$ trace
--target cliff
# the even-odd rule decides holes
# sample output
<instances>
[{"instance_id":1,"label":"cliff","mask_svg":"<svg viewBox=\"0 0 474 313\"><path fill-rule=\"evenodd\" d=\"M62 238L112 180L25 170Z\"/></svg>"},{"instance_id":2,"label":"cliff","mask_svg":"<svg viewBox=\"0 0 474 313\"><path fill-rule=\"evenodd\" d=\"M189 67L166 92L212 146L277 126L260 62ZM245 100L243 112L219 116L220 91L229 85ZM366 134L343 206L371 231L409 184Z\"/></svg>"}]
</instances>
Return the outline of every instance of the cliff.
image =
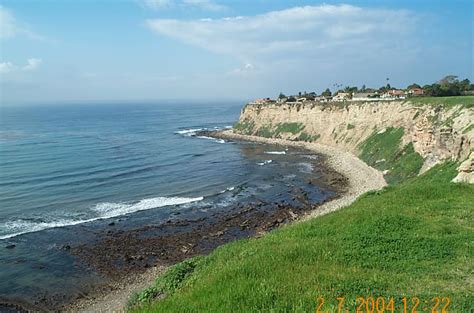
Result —
<instances>
[{"instance_id":1,"label":"cliff","mask_svg":"<svg viewBox=\"0 0 474 313\"><path fill-rule=\"evenodd\" d=\"M302 141L310 141L340 148L358 156L369 164L383 171L388 181L396 182L426 171L441 161L450 160L460 162L459 174L453 181L474 183L474 107L474 97L465 97L473 103L447 104L412 103L408 101L320 103L314 102L283 104L248 104L243 108L239 121L234 127L234 131L242 134Z\"/></svg>"}]
</instances>

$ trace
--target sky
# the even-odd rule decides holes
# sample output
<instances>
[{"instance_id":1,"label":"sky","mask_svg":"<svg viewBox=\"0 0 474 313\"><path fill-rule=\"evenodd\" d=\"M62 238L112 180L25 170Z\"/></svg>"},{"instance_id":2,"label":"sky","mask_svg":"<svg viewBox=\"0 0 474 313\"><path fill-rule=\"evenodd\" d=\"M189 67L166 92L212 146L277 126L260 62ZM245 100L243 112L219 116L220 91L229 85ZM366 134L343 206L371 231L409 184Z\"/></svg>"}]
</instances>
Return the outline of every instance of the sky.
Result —
<instances>
[{"instance_id":1,"label":"sky","mask_svg":"<svg viewBox=\"0 0 474 313\"><path fill-rule=\"evenodd\" d=\"M82 101L197 100L245 100L264 97L276 97L279 93L316 92L339 85L380 87L388 82L394 87L405 87L414 82L421 84L432 83L449 74L473 80L473 4L469 0L329 1L259 0L81 0L0 0L0 104L44 103Z\"/></svg>"}]
</instances>

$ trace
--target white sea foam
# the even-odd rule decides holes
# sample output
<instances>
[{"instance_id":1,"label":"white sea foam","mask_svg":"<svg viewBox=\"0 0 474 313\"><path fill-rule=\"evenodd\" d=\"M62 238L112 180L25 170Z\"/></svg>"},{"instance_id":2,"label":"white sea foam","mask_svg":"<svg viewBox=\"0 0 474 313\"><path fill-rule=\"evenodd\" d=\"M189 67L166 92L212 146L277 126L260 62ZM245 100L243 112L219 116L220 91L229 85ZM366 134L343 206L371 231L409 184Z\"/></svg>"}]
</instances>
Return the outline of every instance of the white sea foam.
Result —
<instances>
[{"instance_id":1,"label":"white sea foam","mask_svg":"<svg viewBox=\"0 0 474 313\"><path fill-rule=\"evenodd\" d=\"M10 233L5 235L0 235L0 240L14 237L22 234L40 231L45 229L76 225L86 223L101 219L105 219L145 210L167 206L184 204L203 200L203 197L190 198L180 197L158 197L154 198L144 199L134 203L100 203L93 207L91 210L99 216L87 219L60 219L48 222L38 222L22 220L12 221L7 222L0 226L0 230L5 230Z\"/></svg>"},{"instance_id":2,"label":"white sea foam","mask_svg":"<svg viewBox=\"0 0 474 313\"><path fill-rule=\"evenodd\" d=\"M265 151L266 154L281 155L285 155L286 153L286 151Z\"/></svg>"},{"instance_id":3,"label":"white sea foam","mask_svg":"<svg viewBox=\"0 0 474 313\"><path fill-rule=\"evenodd\" d=\"M206 136L197 136L197 138L204 139L212 140L213 141L219 143L225 143L225 140L221 139L214 138Z\"/></svg>"},{"instance_id":4,"label":"white sea foam","mask_svg":"<svg viewBox=\"0 0 474 313\"><path fill-rule=\"evenodd\" d=\"M320 158L316 155L304 155L302 156L308 159L314 160L318 160Z\"/></svg>"},{"instance_id":5,"label":"white sea foam","mask_svg":"<svg viewBox=\"0 0 474 313\"><path fill-rule=\"evenodd\" d=\"M257 164L261 166L272 163L274 161L272 160L265 160L265 161L257 163Z\"/></svg>"},{"instance_id":6,"label":"white sea foam","mask_svg":"<svg viewBox=\"0 0 474 313\"><path fill-rule=\"evenodd\" d=\"M192 129L188 129L177 131L174 133L186 136L195 136L197 132L205 130L204 128L196 128Z\"/></svg>"},{"instance_id":7,"label":"white sea foam","mask_svg":"<svg viewBox=\"0 0 474 313\"><path fill-rule=\"evenodd\" d=\"M100 203L95 206L92 210L100 213L102 218L109 218L127 214L140 211L161 207L173 205L178 205L203 200L203 197L192 198L172 197L158 197L154 198L144 199L136 203Z\"/></svg>"},{"instance_id":8,"label":"white sea foam","mask_svg":"<svg viewBox=\"0 0 474 313\"><path fill-rule=\"evenodd\" d=\"M206 139L211 140L218 143L226 143L226 141L222 139L214 138L207 136L197 136L198 132L210 130L209 128L194 128L192 129L188 129L177 131L176 130L175 134L179 134L186 137L194 137L202 139ZM211 129L216 131L221 129L223 128L217 127L213 127L215 128Z\"/></svg>"},{"instance_id":9,"label":"white sea foam","mask_svg":"<svg viewBox=\"0 0 474 313\"><path fill-rule=\"evenodd\" d=\"M302 163L298 163L298 165L300 172L306 173L310 173L313 172L314 168L313 168L312 164L304 162L300 162Z\"/></svg>"},{"instance_id":10,"label":"white sea foam","mask_svg":"<svg viewBox=\"0 0 474 313\"><path fill-rule=\"evenodd\" d=\"M227 192L228 191L232 191L236 188L233 186L231 187L229 187L224 190L220 192L221 194Z\"/></svg>"}]
</instances>

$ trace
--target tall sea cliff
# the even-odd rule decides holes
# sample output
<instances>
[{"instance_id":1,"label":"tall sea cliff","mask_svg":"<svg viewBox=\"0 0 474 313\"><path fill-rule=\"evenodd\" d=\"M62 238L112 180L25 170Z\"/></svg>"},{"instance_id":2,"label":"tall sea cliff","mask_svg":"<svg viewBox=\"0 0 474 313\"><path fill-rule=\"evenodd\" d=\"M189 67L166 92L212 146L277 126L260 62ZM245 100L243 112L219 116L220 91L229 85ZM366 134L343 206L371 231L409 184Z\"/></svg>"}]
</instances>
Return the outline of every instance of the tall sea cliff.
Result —
<instances>
[{"instance_id":1,"label":"tall sea cliff","mask_svg":"<svg viewBox=\"0 0 474 313\"><path fill-rule=\"evenodd\" d=\"M474 183L474 107L470 104L428 104L401 100L396 101L358 102L353 101L325 103L311 102L294 103L248 104L242 109L239 121L234 128L237 133L275 138L280 138L298 141L310 141L340 148L358 156L370 165L383 171L388 181L396 182L425 172L436 164L448 160L459 162L458 175L453 181Z\"/></svg>"}]
</instances>

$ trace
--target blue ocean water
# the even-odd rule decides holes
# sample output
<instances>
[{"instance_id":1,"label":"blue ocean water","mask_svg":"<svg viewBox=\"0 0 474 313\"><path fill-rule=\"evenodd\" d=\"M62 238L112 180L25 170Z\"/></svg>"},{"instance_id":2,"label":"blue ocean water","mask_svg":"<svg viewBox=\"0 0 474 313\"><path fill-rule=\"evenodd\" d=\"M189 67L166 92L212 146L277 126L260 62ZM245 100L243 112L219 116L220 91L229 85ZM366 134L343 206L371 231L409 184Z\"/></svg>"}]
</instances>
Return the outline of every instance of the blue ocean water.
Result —
<instances>
[{"instance_id":1,"label":"blue ocean water","mask_svg":"<svg viewBox=\"0 0 474 313\"><path fill-rule=\"evenodd\" d=\"M1 114L0 145L0 239L53 227L77 224L99 218L110 217L163 206L202 200L202 197L221 191L223 186L231 187L239 183L240 177L231 174L238 169L240 161L235 155L235 147L224 145L218 140L189 140L193 129L229 127L238 117L240 104L183 104L169 103L162 104L82 105L46 106L31 108L3 108Z\"/></svg>"},{"instance_id":2,"label":"blue ocean water","mask_svg":"<svg viewBox=\"0 0 474 313\"><path fill-rule=\"evenodd\" d=\"M314 203L322 202L334 193L314 185L307 186L308 179L319 176L313 161L318 158L304 151L275 146L227 141L197 136L196 131L230 128L238 119L242 103L203 103L170 102L166 103L110 103L47 105L31 107L0 107L0 299L17 299L31 303L56 297L56 302L68 301L89 288L92 284L101 282L102 277L62 248L66 245L97 240L96 230L107 226L110 220L123 230L150 224L157 225L179 213L180 218L195 216L205 217L210 212L220 212L237 203L261 200L269 202L295 199L290 193L296 186L307 190L309 199Z\"/></svg>"}]
</instances>

